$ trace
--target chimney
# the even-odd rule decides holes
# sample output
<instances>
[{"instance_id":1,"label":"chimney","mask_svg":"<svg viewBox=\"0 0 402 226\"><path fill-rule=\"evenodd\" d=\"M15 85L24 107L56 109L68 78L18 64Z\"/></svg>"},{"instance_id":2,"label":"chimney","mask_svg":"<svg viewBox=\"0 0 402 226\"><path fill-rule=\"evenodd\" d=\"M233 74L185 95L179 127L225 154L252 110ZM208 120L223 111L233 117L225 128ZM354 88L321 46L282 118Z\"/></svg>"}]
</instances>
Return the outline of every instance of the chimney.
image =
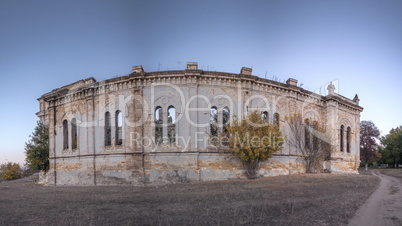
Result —
<instances>
[{"instance_id":1,"label":"chimney","mask_svg":"<svg viewBox=\"0 0 402 226\"><path fill-rule=\"evenodd\" d=\"M196 62L187 62L187 70L198 70L198 63Z\"/></svg>"},{"instance_id":2,"label":"chimney","mask_svg":"<svg viewBox=\"0 0 402 226\"><path fill-rule=\"evenodd\" d=\"M132 68L132 72L137 73L143 73L144 71L142 66L140 65L138 66L133 66Z\"/></svg>"},{"instance_id":3,"label":"chimney","mask_svg":"<svg viewBox=\"0 0 402 226\"><path fill-rule=\"evenodd\" d=\"M240 74L251 75L252 73L252 69L251 68L243 67L242 66Z\"/></svg>"},{"instance_id":4,"label":"chimney","mask_svg":"<svg viewBox=\"0 0 402 226\"><path fill-rule=\"evenodd\" d=\"M286 84L293 86L297 86L298 80L291 78L289 78L286 82Z\"/></svg>"}]
</instances>

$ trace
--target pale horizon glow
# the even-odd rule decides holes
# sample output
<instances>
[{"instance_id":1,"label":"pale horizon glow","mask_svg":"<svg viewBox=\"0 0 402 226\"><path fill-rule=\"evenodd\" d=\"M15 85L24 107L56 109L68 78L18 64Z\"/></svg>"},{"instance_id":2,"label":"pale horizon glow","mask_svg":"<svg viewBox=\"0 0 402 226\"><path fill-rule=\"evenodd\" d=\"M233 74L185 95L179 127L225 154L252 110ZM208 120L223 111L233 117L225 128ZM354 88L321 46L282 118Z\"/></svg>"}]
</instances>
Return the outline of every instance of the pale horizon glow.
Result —
<instances>
[{"instance_id":1,"label":"pale horizon glow","mask_svg":"<svg viewBox=\"0 0 402 226\"><path fill-rule=\"evenodd\" d=\"M48 0L39 1L19 0L1 0L0 5L0 96L2 127L1 131L0 162L10 161L24 163L24 145L33 131L38 119L35 114L39 109L37 98L52 90L85 78L93 77L98 81L129 74L132 66L142 65L146 72L162 70L184 70L187 62L198 62L199 68L205 70L238 73L242 67L251 67L255 76L284 82L289 78L294 78L307 90L324 93L326 85L335 81L336 93L351 99L358 93L363 110L361 120L372 120L383 135L402 124L401 112L402 54L402 1L393 0L317 1L313 0L257 1L116 1L98 0L57 2Z\"/></svg>"}]
</instances>

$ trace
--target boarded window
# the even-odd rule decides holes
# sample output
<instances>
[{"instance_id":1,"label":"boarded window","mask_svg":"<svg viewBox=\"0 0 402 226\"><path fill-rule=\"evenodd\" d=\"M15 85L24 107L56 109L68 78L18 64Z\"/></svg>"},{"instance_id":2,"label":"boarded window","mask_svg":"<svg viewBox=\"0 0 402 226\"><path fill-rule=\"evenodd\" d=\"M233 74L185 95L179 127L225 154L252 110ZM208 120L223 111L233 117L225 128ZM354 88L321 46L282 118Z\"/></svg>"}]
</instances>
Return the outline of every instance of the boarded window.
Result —
<instances>
[{"instance_id":1,"label":"boarded window","mask_svg":"<svg viewBox=\"0 0 402 226\"><path fill-rule=\"evenodd\" d=\"M157 108L156 106L154 118L155 124L155 142L158 144L162 143L163 139L163 117L162 108L158 106Z\"/></svg>"},{"instance_id":2,"label":"boarded window","mask_svg":"<svg viewBox=\"0 0 402 226\"><path fill-rule=\"evenodd\" d=\"M123 125L123 121L122 112L120 111L116 111L115 117L116 133L116 145L122 145L123 141L123 133L122 135L123 128L122 130Z\"/></svg>"},{"instance_id":3,"label":"boarded window","mask_svg":"<svg viewBox=\"0 0 402 226\"><path fill-rule=\"evenodd\" d=\"M105 115L105 146L110 146L111 144L111 117L109 112L106 112Z\"/></svg>"},{"instance_id":4,"label":"boarded window","mask_svg":"<svg viewBox=\"0 0 402 226\"><path fill-rule=\"evenodd\" d=\"M176 141L176 123L175 125L176 118L176 114L175 107L173 106L169 106L168 111L168 135L169 143L175 143Z\"/></svg>"},{"instance_id":5,"label":"boarded window","mask_svg":"<svg viewBox=\"0 0 402 226\"><path fill-rule=\"evenodd\" d=\"M341 125L340 132L340 151L343 152L344 150L344 127L345 126Z\"/></svg>"},{"instance_id":6,"label":"boarded window","mask_svg":"<svg viewBox=\"0 0 402 226\"><path fill-rule=\"evenodd\" d=\"M210 110L210 135L213 136L217 136L218 134L218 128L217 124L218 118L218 112L216 107L212 107Z\"/></svg>"},{"instance_id":7,"label":"boarded window","mask_svg":"<svg viewBox=\"0 0 402 226\"><path fill-rule=\"evenodd\" d=\"M71 122L71 128L72 144L72 149L77 149L78 145L77 132L77 125L76 120L74 117Z\"/></svg>"},{"instance_id":8,"label":"boarded window","mask_svg":"<svg viewBox=\"0 0 402 226\"><path fill-rule=\"evenodd\" d=\"M69 143L68 132L68 122L69 121L65 120L63 122L63 149L67 149L69 148L69 144L68 146Z\"/></svg>"}]
</instances>

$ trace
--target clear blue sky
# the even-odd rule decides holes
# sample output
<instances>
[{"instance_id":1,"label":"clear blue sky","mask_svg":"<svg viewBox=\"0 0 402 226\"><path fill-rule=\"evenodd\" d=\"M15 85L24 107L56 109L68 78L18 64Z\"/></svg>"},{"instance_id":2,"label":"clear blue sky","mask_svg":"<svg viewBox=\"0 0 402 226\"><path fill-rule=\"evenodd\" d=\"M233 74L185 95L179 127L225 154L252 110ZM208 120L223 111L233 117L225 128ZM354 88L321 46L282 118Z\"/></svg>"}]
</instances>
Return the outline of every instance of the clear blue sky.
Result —
<instances>
[{"instance_id":1,"label":"clear blue sky","mask_svg":"<svg viewBox=\"0 0 402 226\"><path fill-rule=\"evenodd\" d=\"M402 125L401 89L402 77L402 1L383 0L313 1L171 1L87 1L56 1L0 0L0 116L1 120L0 139L0 163L8 161L24 162L24 142L28 140L36 124L38 107L37 98L51 90L87 77L95 77L98 81L130 73L131 66L142 65L146 71L183 69L187 61L198 61L200 68L238 73L242 66L252 67L254 75L271 78L275 76L283 81L292 76L309 89L314 90L334 79L339 79L339 90L342 95L351 98L357 93L361 100L360 104L365 108L361 120L372 120L385 135L391 128Z\"/></svg>"}]
</instances>

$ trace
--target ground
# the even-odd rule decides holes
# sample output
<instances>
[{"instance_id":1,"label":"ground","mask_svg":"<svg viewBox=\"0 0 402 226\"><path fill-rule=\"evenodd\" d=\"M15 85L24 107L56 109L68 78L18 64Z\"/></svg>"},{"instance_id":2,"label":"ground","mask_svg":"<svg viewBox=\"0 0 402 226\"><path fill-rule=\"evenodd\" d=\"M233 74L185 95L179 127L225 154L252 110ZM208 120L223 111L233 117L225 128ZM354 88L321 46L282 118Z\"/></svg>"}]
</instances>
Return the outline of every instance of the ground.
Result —
<instances>
[{"instance_id":1,"label":"ground","mask_svg":"<svg viewBox=\"0 0 402 226\"><path fill-rule=\"evenodd\" d=\"M160 187L103 186L89 187L55 186L44 186L35 184L36 176L13 181L0 182L0 225L41 225L48 224L69 225L153 225L160 224L164 225L215 224L227 225L240 224L251 224L264 225L268 224L283 225L345 225L355 212L377 187L379 180L376 176L369 175L300 174L300 175L281 176L251 180L240 180L201 182L168 185Z\"/></svg>"},{"instance_id":2,"label":"ground","mask_svg":"<svg viewBox=\"0 0 402 226\"><path fill-rule=\"evenodd\" d=\"M402 225L402 186L402 169L373 169L364 173L368 174L372 174L376 176L381 180L379 188L375 191L365 203L360 207L355 216L349 223L349 225Z\"/></svg>"}]
</instances>

